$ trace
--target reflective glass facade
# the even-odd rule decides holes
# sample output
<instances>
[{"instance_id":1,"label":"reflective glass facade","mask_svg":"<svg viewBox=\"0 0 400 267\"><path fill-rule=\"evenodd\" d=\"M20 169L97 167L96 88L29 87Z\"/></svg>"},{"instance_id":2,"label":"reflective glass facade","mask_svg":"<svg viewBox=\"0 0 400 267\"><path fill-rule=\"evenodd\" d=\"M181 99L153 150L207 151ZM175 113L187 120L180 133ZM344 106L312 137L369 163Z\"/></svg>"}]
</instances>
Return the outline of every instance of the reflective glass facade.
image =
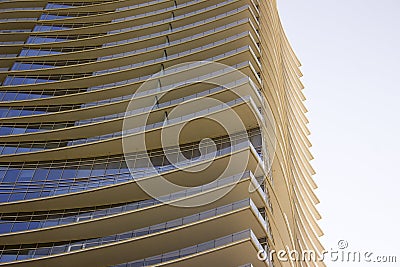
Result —
<instances>
[{"instance_id":1,"label":"reflective glass facade","mask_svg":"<svg viewBox=\"0 0 400 267\"><path fill-rule=\"evenodd\" d=\"M319 201L313 192L316 186L312 179L307 126L298 61L288 43L280 23L275 1L247 0L175 0L17 1L0 1L0 266L270 266L291 266L269 256L263 261L257 258L258 252L290 248L323 250L318 238L322 233L316 221L321 217L314 206ZM167 132L178 129L178 134Z\"/></svg>"}]
</instances>

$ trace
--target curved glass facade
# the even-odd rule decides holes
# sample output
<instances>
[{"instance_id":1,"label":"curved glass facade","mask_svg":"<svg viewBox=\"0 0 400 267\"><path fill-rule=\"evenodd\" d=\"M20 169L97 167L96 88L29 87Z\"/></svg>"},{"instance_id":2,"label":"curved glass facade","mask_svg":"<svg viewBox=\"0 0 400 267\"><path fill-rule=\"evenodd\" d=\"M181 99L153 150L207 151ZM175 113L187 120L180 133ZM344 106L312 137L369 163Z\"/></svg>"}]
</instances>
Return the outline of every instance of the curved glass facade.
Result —
<instances>
[{"instance_id":1,"label":"curved glass facade","mask_svg":"<svg viewBox=\"0 0 400 267\"><path fill-rule=\"evenodd\" d=\"M322 249L317 237L323 233L316 222L319 217L317 210L308 206L317 203L311 184L313 171L309 163L308 143L298 62L287 41L279 21L275 1L239 0L171 0L23 1L0 1L0 266L184 266L290 266L269 256L264 262L257 258L258 252L291 248Z\"/></svg>"}]
</instances>

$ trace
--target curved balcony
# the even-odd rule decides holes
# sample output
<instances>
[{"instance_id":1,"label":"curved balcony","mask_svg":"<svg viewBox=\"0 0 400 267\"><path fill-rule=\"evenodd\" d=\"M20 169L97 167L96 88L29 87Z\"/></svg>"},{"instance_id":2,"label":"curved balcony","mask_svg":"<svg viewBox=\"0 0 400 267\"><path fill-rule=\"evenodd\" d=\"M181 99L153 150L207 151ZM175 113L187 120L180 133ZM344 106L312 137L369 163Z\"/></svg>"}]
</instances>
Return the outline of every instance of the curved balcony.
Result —
<instances>
[{"instance_id":1,"label":"curved balcony","mask_svg":"<svg viewBox=\"0 0 400 267\"><path fill-rule=\"evenodd\" d=\"M108 40L117 39L119 34L127 32L138 34L145 29L148 31L160 31L156 28L163 28L170 23L177 23L184 21L187 23L191 23L199 19L200 15L204 16L205 12L209 16L215 16L238 8L249 3L242 3L236 0L227 0L227 1L198 9L196 7L189 12L182 11L182 15L171 18L171 10L161 12L166 14L162 16L155 14L151 17L145 16L141 19L133 19L125 21L110 23L104 26L95 26L89 27L86 35L82 33L82 37L76 36L74 41L63 38L57 38L57 32L61 37L68 36L68 32L79 32L79 28L76 31L68 30L53 31L55 35L49 35L36 33L37 37L28 39L28 43L33 44L50 44L59 46L62 45L84 45L90 42L91 45L102 45L108 42L102 39L107 38ZM186 6L197 5L209 5L209 1L203 1L195 0L187 3L190 4L182 4L184 10ZM102 30L103 36L85 37L89 34L92 34L93 30L100 27L105 28ZM22 37L25 40L27 36L25 33ZM165 18L157 21L158 17ZM104 35L107 31L110 34ZM143 19L143 23L139 21ZM113 38L115 34L117 38ZM47 39L46 36L50 36Z\"/></svg>"},{"instance_id":2,"label":"curved balcony","mask_svg":"<svg viewBox=\"0 0 400 267\"><path fill-rule=\"evenodd\" d=\"M97 256L104 259L105 254L111 250L120 249L127 246L132 249L138 245L143 245L141 241L149 241L162 236L172 241L168 243L169 250L174 250L178 244L179 247L186 246L187 242L194 242L189 240L174 245L171 238L177 238L190 229L192 233L201 233L205 238L214 239L209 237L217 233L221 236L227 235L227 231L237 231L243 227L250 226L258 237L264 237L266 234L266 224L262 216L252 201L247 199L211 210L160 224L111 236L80 241L76 242L72 241L61 245L53 244L47 247L37 247L37 245L29 245L16 249L3 247L1 258L3 262L18 260L16 261L23 266L29 266L33 263L37 264L39 259L45 259L48 263L52 259L60 261L64 257L70 264L76 260L80 255L87 258L87 260L78 264L80 266L90 260ZM224 230L219 227L213 228L212 233L206 234L201 227L214 225L217 223L227 229ZM136 260L142 258L146 258L146 253L142 253L137 250L135 254L129 253L132 260ZM149 253L155 253L164 248L162 244ZM245 222L238 217L248 213ZM117 260L122 262L127 257L123 257ZM38 257L41 257L36 260L27 260ZM5 266L14 264L12 263L3 265ZM233 219L237 216L237 221ZM226 221L229 217L230 222ZM103 266L104 262L99 265ZM74 251L76 253L68 253ZM105 251L104 255L101 251Z\"/></svg>"},{"instance_id":3,"label":"curved balcony","mask_svg":"<svg viewBox=\"0 0 400 267\"><path fill-rule=\"evenodd\" d=\"M109 73L95 76L90 76L83 78L78 78L71 80L67 80L55 82L49 82L41 84L18 85L13 88L21 88L35 90L36 87L41 87L54 88L54 86L58 86L62 90L75 85L79 85L80 89L83 86L92 87L88 90L94 90L130 84L136 82L142 82L148 79L155 73L160 71L161 64L168 64L165 66L174 65L180 63L184 60L195 61L200 59L200 54L196 53L195 55L184 55L181 57L170 61L168 60L161 62L151 64L145 67L138 67L134 69L123 70L118 72ZM203 51L208 51L211 49L216 55L210 57L205 59L201 57L201 60L210 61L217 61L224 64L231 65L238 64L238 62L242 62L248 60L248 56L253 54L250 46L245 46L226 52L218 54L218 49L209 48ZM126 80L127 74L132 79ZM138 69L140 69L140 73L138 73Z\"/></svg>"},{"instance_id":4,"label":"curved balcony","mask_svg":"<svg viewBox=\"0 0 400 267\"><path fill-rule=\"evenodd\" d=\"M72 170L70 166L60 169L56 168L30 169L26 167L22 170L15 168L4 169L1 187L1 191L2 201L14 201L22 199L26 200L41 197L55 196L74 192L78 192L122 184L132 181L161 174L172 176L177 172L182 172L177 168L178 165L173 165L168 162L167 158L172 157L178 153L175 148L167 151L156 154L156 152L150 159L155 163L147 162L146 154L142 155L138 154L130 156L129 160L135 160L135 165L137 165L134 170L127 168L123 161L113 163L105 161L95 164L99 167L107 165L109 169L105 168L91 169L90 166L78 165ZM214 158L216 166L221 164L216 163L221 160L226 156L233 155L239 153L242 149L252 145L246 141L242 141L248 138L246 134L231 142L226 140L216 141L219 150L215 153L201 155L197 144L195 144L182 148L181 152L191 159L179 164L179 168L185 167L189 168L201 163L205 163ZM111 169L114 166L121 166L120 169ZM256 142L260 138L254 138ZM207 146L203 148L207 151ZM259 147L256 151L260 151Z\"/></svg>"},{"instance_id":5,"label":"curved balcony","mask_svg":"<svg viewBox=\"0 0 400 267\"><path fill-rule=\"evenodd\" d=\"M222 266L227 265L232 266L236 266L235 264L246 262L251 262L254 264L246 264L239 267L273 267L273 266L259 260L255 256L259 251L264 249L254 234L251 230L246 230L200 244L179 250L163 254L132 262L117 265L113 267L127 267L158 266L172 266L176 267L191 266L195 267L206 266Z\"/></svg>"},{"instance_id":6,"label":"curved balcony","mask_svg":"<svg viewBox=\"0 0 400 267\"><path fill-rule=\"evenodd\" d=\"M13 202L0 204L0 212L4 213L17 212L30 212L35 210L62 209L67 209L92 206L98 206L144 200L150 197L142 190L141 186L156 181L160 178L159 173L152 176L142 176L142 178L116 184L112 184L98 188L90 183L85 185L77 191L68 193L69 189L57 188L50 192L57 192L56 195L50 197L45 195L39 198L39 194L36 194L36 198ZM226 169L224 178L239 172L250 170L257 176L267 175L260 157L252 146L247 146L240 150L231 152L229 155L223 155L218 157L211 162L206 160L201 163L190 166L195 168L206 164L213 163L206 169L198 173L187 172L185 168L178 170L173 170L163 173L163 177L172 183L191 187L195 186L199 186L213 181L211 174L216 172L220 172L228 163L234 164L236 162L237 166L232 164L233 168ZM206 180L199 184L197 181L202 177L210 177L210 180ZM167 194L162 190L155 195L161 196ZM244 158L248 158L247 165L242 162ZM21 197L25 196L25 191ZM139 181L141 185L136 184ZM174 189L176 192L180 190ZM89 184L94 187L90 187Z\"/></svg>"},{"instance_id":7,"label":"curved balcony","mask_svg":"<svg viewBox=\"0 0 400 267\"><path fill-rule=\"evenodd\" d=\"M22 50L20 56L22 59L39 60L55 60L59 59L64 60L77 60L90 55L95 58L99 57L108 56L114 54L120 54L122 50L128 51L145 48L151 46L155 43L161 44L165 42L166 38L174 40L200 33L202 31L206 31L216 27L220 27L233 22L244 19L248 20L251 25L254 25L255 18L254 21L245 16L236 17L237 12L243 12L249 10L245 8L241 8L229 12L220 14L206 19L202 18L194 22L180 26L176 26L167 30L161 29L153 33L151 33L144 31L136 37L132 37L132 35L123 34L119 40L112 39L97 46L90 45L81 47L78 46L75 48L70 44L60 47L53 45L41 45L27 44L26 47L30 50Z\"/></svg>"},{"instance_id":8,"label":"curved balcony","mask_svg":"<svg viewBox=\"0 0 400 267\"><path fill-rule=\"evenodd\" d=\"M165 120L164 114L159 114L161 121L124 131L124 136L125 140L135 143L140 141L144 134L150 138L153 138L151 142L147 144L147 150L156 149L162 147L160 139L158 137L164 129L173 129L185 124L190 121L197 121L193 125L191 132L195 131L199 127L206 127L214 122L207 120L203 120L204 116L211 118L213 117L218 118L229 116L234 112L238 117L242 119L246 128L250 129L258 127L259 123L265 127L265 122L251 97L243 97L224 104L211 107L189 114ZM38 149L31 146L22 148L21 153L18 153L17 147L4 147L3 153L0 157L0 162L14 162L29 161L29 155L35 155L35 159L41 161L50 160L56 154L58 159L76 158L89 157L95 153L100 156L104 156L112 154L119 154L121 150L121 137L116 137L112 135L117 135L121 136L123 132L110 135L104 135L99 138L89 139L82 139L83 143L70 144L73 146L57 147L51 147L51 142L46 142L42 144L36 142L36 145L40 145ZM129 123L136 126L138 122L143 121L147 117L128 117ZM186 143L197 141L195 135L189 136L189 131L184 138ZM50 148L44 150L40 147L43 145ZM223 135L223 129L219 129L220 135ZM13 153L17 152L17 154L6 154L5 153ZM188 105L194 103L188 101ZM214 136L219 135L215 131ZM32 152L25 152L26 149ZM93 142L86 143L88 140ZM61 143L58 141L56 145Z\"/></svg>"},{"instance_id":9,"label":"curved balcony","mask_svg":"<svg viewBox=\"0 0 400 267\"><path fill-rule=\"evenodd\" d=\"M124 118L131 119L136 116L142 116L148 114L154 114L158 113L163 115L158 120L164 120L164 114L178 105L183 105L189 101L200 101L204 97L215 99L222 102L228 102L240 95L244 96L249 95L254 101L257 107L262 107L263 101L258 90L254 85L249 78L243 78L228 84L203 91L208 86L202 86L198 88L200 92L190 95L186 94L197 91L193 88L186 88L185 83L179 87L169 90L169 92L176 91L178 95L176 97L182 96L182 97L160 103L156 106L142 107L148 102L154 101L163 90L155 90L155 92L143 92L146 94L137 94L134 100L138 102L137 109L126 112L119 113L109 116L79 121L74 123L67 128L63 128L54 130L48 129L44 132L28 133L23 133L14 135L0 136L0 144L6 142L12 142L14 147L18 147L18 141L22 150L15 150L14 153L25 152L29 151L29 142L33 142L30 146L36 147L31 150L40 150L41 142L44 149L54 147L60 147L60 145L68 146L102 140L113 137L121 136L121 131ZM55 142L50 140L60 140Z\"/></svg>"},{"instance_id":10,"label":"curved balcony","mask_svg":"<svg viewBox=\"0 0 400 267\"><path fill-rule=\"evenodd\" d=\"M80 134L85 133L88 128L96 128L96 133L100 134L105 131L104 125L115 125L108 128L113 129L122 128L122 119L127 116L126 111L114 114L66 123L52 123L26 124L25 129L16 126L22 124L3 124L4 126L0 128L0 143L8 141L17 142L35 140L52 140L57 139L51 136L63 137L63 133L68 134L68 139L75 138L76 134ZM172 100L160 103L157 105L155 110L160 109L164 109L183 102L200 97L212 97L227 93L227 88L240 95L245 95L249 94L255 101L257 106L261 105L256 94L260 92L252 82L250 78L243 78L227 84L223 86L216 87L206 90L209 86L204 85L201 89L193 87L190 81L169 86L160 87L160 89L146 94L137 93L123 97L84 105L89 107L93 105L104 104L120 101L129 100L134 96L148 102L145 98L153 100L158 97L160 93L165 92L164 88L172 91L176 91L178 95ZM144 107L128 113L133 114L138 114L142 112L148 112L154 109L151 107ZM199 92L188 96L190 87ZM34 129L34 125L43 129ZM249 86L252 90L247 90ZM197 80L203 79L198 77ZM144 106L142 104L137 106Z\"/></svg>"},{"instance_id":11,"label":"curved balcony","mask_svg":"<svg viewBox=\"0 0 400 267\"><path fill-rule=\"evenodd\" d=\"M219 38L220 33L224 30L225 36L232 36L246 30L240 30L245 27L238 27L239 26L247 25L251 26L251 24L246 24L250 19L243 19L208 30L188 36L177 36L180 38L175 40L173 33L181 31L189 28L193 25L186 25L182 27L174 29L171 33L169 30L168 38L169 42L160 42L156 41L151 44L147 44L144 48L140 43L136 42L129 46L125 46L124 52L115 53L102 56L98 55L97 60L91 63L98 65L104 60L108 65L113 64L111 60L129 58L126 56L136 55L136 57L141 54L142 59L153 52L168 48L169 51L182 50L181 46L185 43L185 47L193 47L193 45L190 41L195 40L199 41L201 37L202 44L208 42L209 37L214 37L211 39ZM53 68L58 69L66 69L67 65L70 70L72 66L83 66L90 65L81 60L74 60L66 58L63 52L63 57L56 61L53 56L52 60L30 59L21 59L24 61L19 61L14 64L11 70L17 73L30 70L36 70ZM102 48L101 51L110 50ZM117 50L122 50L119 45ZM148 38L141 37L142 40ZM96 55L91 55L92 59ZM251 28L246 27L249 31ZM158 34L163 34L163 32Z\"/></svg>"},{"instance_id":12,"label":"curved balcony","mask_svg":"<svg viewBox=\"0 0 400 267\"><path fill-rule=\"evenodd\" d=\"M165 64L184 59L188 61L194 61L197 55L201 52L207 51L211 55L218 56L222 52L227 50L220 47L229 43L234 47L238 48L244 44L242 43L249 43L242 41L252 37L250 37L251 32L244 32L246 33L239 34L195 48L169 55L167 55L164 49L164 55L151 55L151 53L147 54L152 59L140 62L127 58L128 62L135 62L127 65L101 70L92 69L90 66L86 66L84 74L81 70L77 70L76 78L71 74L76 67L60 67L60 71L57 73L57 68L34 70L29 70L18 72L11 72L5 79L3 83L3 87L16 86L33 85L62 82L66 83L70 80L85 79L83 80L95 79L112 74L115 75L124 71L147 67L161 64L161 63ZM103 63L104 67L108 66ZM15 74L17 73L21 73L21 75ZM114 64L109 63L109 66Z\"/></svg>"},{"instance_id":13,"label":"curved balcony","mask_svg":"<svg viewBox=\"0 0 400 267\"><path fill-rule=\"evenodd\" d=\"M23 99L15 101L9 101L1 103L1 105L15 106L20 105L28 106L33 104L34 105L42 105L46 103L49 103L57 98L59 98L62 96L42 95L46 92L42 90L42 94L32 94L33 98L47 98L46 101L35 101L31 99L30 95L23 92L19 92L26 100ZM113 72L131 68L135 68L135 66L143 66L149 64L145 62L141 62L139 63L131 64L116 68L99 71L92 74L99 75L103 73ZM189 50L173 55L171 55L167 58L173 59L182 55L199 50L201 50L211 46L217 46L218 42L212 42L205 46L196 48L193 50ZM232 40L238 39L249 36L248 37L252 38L250 32L242 32L242 33L234 35L228 38L223 39L219 41L223 43L228 42ZM3 98L9 99L12 97L16 97L19 95L14 91L10 91L7 96L7 92L3 92ZM75 98L76 103L81 103L81 101L78 94ZM192 40L198 40L199 37L195 37L193 38L188 38L188 41L192 42ZM71 91L71 93L76 94L83 90L74 90L76 91ZM101 88L97 87L92 89L90 87L87 91L91 91L94 89L98 90ZM85 94L87 95L87 92L85 93L82 92L80 95L81 97ZM159 60L165 59L163 56ZM108 63L108 67L111 65ZM204 33L200 34L203 36ZM185 41L183 40L177 40L180 41ZM227 27L222 27L225 29ZM198 44L194 45L198 46Z\"/></svg>"},{"instance_id":14,"label":"curved balcony","mask_svg":"<svg viewBox=\"0 0 400 267\"><path fill-rule=\"evenodd\" d=\"M81 237L91 238L96 237L99 232L107 234L129 230L132 226L130 222L134 219L136 227L140 227L139 223L145 224L151 222L155 224L173 218L180 218L191 212L208 208L218 205L224 205L239 200L238 198L252 198L257 207L262 207L270 201L261 185L263 177L255 178L250 170L246 172L214 181L208 184L191 188L154 199L145 200L123 204L110 205L105 207L89 207L77 209L33 212L5 213L1 215L0 227L1 233L0 244L10 244L24 243L47 242L67 239L67 235L72 238L71 233L76 233ZM188 206L218 193L223 196L206 206L198 206L191 209L180 209L175 206ZM109 229L109 223L115 223L116 227ZM155 214L163 214L163 216L155 216ZM249 188L255 188L249 192Z\"/></svg>"},{"instance_id":15,"label":"curved balcony","mask_svg":"<svg viewBox=\"0 0 400 267\"><path fill-rule=\"evenodd\" d=\"M44 105L47 103L64 101L61 103L74 103L70 101L75 97L75 103L81 103L82 96L89 100L95 98L103 98L106 96L101 89L106 87L99 85L97 86L92 86L88 89L64 89L60 92L58 89L56 95L55 91L50 89L46 90L43 89L34 91L33 96L29 96L29 92L21 91L3 91L3 100L6 100L8 105L15 106L13 105L23 104L23 103L27 105L32 104L40 104ZM232 23L237 25L232 25L233 28L228 28L222 27L227 31L234 28L239 29L246 29L247 27L246 21L242 21L244 22ZM117 96L121 96L121 94L126 92L120 92L122 88L113 88L113 91L108 91L106 95ZM34 101L35 100L28 100L31 98L42 98L45 97L52 97L46 100L43 99ZM13 101L16 97L18 97L17 93L21 93L21 100ZM253 45L253 49L259 54L258 47ZM94 89L99 91L95 94L93 94ZM123 81L123 85L130 81ZM252 38L252 33L248 36ZM7 87L2 87L2 89L7 89ZM74 96L69 96L69 94L74 94ZM115 93L119 91L119 95ZM64 93L64 95L60 95L60 93ZM254 39L252 43L255 43ZM44 87L47 84L43 84ZM116 84L117 87L120 84ZM18 88L23 89L24 87ZM23 86L21 85L16 87ZM54 94L54 97L51 95ZM179 39L183 41L183 39Z\"/></svg>"},{"instance_id":16,"label":"curved balcony","mask_svg":"<svg viewBox=\"0 0 400 267\"><path fill-rule=\"evenodd\" d=\"M0 122L0 202L0 245L2 266L171 266L273 266L272 261L263 262L256 259L258 249L281 249L294 247L323 249L317 238L322 232L315 220L320 217L314 205L319 201L313 192L316 186L312 179L308 135L298 61L286 39L275 4L257 0L175 0L108 0L56 2L38 0L0 1L0 81L15 79L15 85L0 86L0 110L4 112ZM233 85L242 98L234 97L229 90L209 84L172 83L175 78L189 70L205 76L200 66L195 64L168 72L169 67L181 63L204 60L215 61L240 69L251 86L246 88L238 78L215 84ZM172 132L180 127L177 146L162 136L163 130ZM149 80L161 88L136 94ZM161 71L169 75L164 82L151 76ZM226 208L244 199L250 202L238 208ZM207 98L220 101L226 105L204 103ZM209 78L227 77L228 73L221 72ZM125 114L130 101L134 104L135 109ZM139 144L145 134L146 147ZM125 128L124 118L133 123ZM200 205L218 196L215 202ZM237 121L228 115L238 115ZM243 120L243 127L235 125ZM124 147L126 140L132 147Z\"/></svg>"}]
</instances>

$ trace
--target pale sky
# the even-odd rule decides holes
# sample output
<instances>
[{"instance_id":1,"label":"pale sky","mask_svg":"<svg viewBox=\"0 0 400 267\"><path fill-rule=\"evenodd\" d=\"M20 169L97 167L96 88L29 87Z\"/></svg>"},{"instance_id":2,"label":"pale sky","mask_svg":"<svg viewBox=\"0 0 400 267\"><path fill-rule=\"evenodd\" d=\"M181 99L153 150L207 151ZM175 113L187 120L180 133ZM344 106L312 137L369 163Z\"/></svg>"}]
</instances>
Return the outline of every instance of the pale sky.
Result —
<instances>
[{"instance_id":1,"label":"pale sky","mask_svg":"<svg viewBox=\"0 0 400 267\"><path fill-rule=\"evenodd\" d=\"M399 65L400 57L400 0L278 0L281 18L292 45L303 65L302 69L304 76L302 80L306 87L304 92L307 98L306 105L309 109L312 149L315 159L312 163L317 172L315 179L320 187L316 192L321 202L318 207L324 219L319 222L325 233L322 239L326 249L337 248L337 242L342 239L349 242L349 250L364 252L369 251L382 256L397 256L397 263L355 263L326 261L328 266L365 266L369 267L400 266L400 180L399 143L400 131L399 119L400 111Z\"/></svg>"}]
</instances>

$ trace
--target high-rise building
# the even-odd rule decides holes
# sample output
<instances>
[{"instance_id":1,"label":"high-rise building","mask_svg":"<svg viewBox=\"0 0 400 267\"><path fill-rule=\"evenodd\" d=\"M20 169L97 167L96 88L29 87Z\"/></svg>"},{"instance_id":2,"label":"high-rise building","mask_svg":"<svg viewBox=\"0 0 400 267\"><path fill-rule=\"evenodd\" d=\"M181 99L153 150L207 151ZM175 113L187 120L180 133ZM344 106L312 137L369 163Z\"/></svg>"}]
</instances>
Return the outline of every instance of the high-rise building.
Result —
<instances>
[{"instance_id":1,"label":"high-rise building","mask_svg":"<svg viewBox=\"0 0 400 267\"><path fill-rule=\"evenodd\" d=\"M0 2L0 203L0 266L212 266L324 266L323 262L315 260L278 259L276 251L284 250L321 252L323 248L318 239L322 232L317 223L320 216L314 205L318 203L312 174L309 134L298 60L290 47L280 23L275 0L52 0L6 0Z\"/></svg>"}]
</instances>

